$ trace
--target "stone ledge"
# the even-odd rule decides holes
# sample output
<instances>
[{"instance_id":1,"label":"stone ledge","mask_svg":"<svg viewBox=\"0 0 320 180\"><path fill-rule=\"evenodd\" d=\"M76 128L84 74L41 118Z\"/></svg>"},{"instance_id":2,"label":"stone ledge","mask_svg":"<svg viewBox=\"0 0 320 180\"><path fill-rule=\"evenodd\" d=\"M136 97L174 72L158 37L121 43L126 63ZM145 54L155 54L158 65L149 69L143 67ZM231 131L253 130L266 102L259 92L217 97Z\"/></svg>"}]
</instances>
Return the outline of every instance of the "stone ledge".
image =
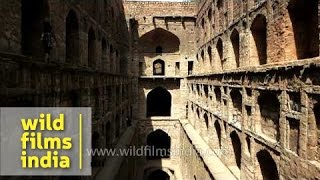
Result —
<instances>
[{"instance_id":1,"label":"stone ledge","mask_svg":"<svg viewBox=\"0 0 320 180\"><path fill-rule=\"evenodd\" d=\"M202 158L208 169L215 180L237 180L237 179L231 172L222 162L218 157L195 130L189 123L189 122L181 120L182 127L183 127L187 135L191 141L193 145L199 154ZM206 152L206 154L201 154L198 152Z\"/></svg>"},{"instance_id":2,"label":"stone ledge","mask_svg":"<svg viewBox=\"0 0 320 180\"><path fill-rule=\"evenodd\" d=\"M115 179L118 173L122 163L125 159L127 157L123 156L111 156L105 160L105 166L101 168L99 172L97 174L94 179L97 180L117 180ZM128 148L134 136L135 131L135 127L134 125L130 127L129 127L121 137L116 146L115 149L123 149Z\"/></svg>"}]
</instances>

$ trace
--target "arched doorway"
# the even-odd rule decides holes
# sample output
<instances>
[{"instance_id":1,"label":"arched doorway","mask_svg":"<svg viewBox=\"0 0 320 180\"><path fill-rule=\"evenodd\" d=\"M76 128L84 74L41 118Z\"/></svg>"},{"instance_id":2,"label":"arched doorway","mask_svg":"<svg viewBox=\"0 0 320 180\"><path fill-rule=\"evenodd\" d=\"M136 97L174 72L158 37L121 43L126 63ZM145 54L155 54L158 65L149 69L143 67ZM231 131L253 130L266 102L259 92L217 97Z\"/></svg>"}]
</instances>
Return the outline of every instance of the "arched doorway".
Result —
<instances>
[{"instance_id":1,"label":"arched doorway","mask_svg":"<svg viewBox=\"0 0 320 180\"><path fill-rule=\"evenodd\" d=\"M291 22L292 23L287 25L291 28L289 34L291 34L288 44L290 45L293 44L296 52L290 52L295 55L297 59L313 58L319 56L319 41L318 18L318 0L290 0L288 7L288 11ZM292 50L289 47L288 50Z\"/></svg>"},{"instance_id":2,"label":"arched doorway","mask_svg":"<svg viewBox=\"0 0 320 180\"><path fill-rule=\"evenodd\" d=\"M151 151L148 155L147 153L147 159L152 159L169 158L170 156L171 139L169 135L165 132L159 129L158 130L151 132L147 137L147 145L150 147Z\"/></svg>"},{"instance_id":3,"label":"arched doorway","mask_svg":"<svg viewBox=\"0 0 320 180\"><path fill-rule=\"evenodd\" d=\"M79 32L79 25L77 16L75 12L76 11L70 10L66 18L66 62L76 63L74 62L78 61L79 55Z\"/></svg>"},{"instance_id":4,"label":"arched doorway","mask_svg":"<svg viewBox=\"0 0 320 180\"><path fill-rule=\"evenodd\" d=\"M231 140L233 148L234 155L235 157L235 161L238 168L241 169L241 143L240 139L238 135L234 130L230 135Z\"/></svg>"},{"instance_id":5,"label":"arched doorway","mask_svg":"<svg viewBox=\"0 0 320 180\"><path fill-rule=\"evenodd\" d=\"M161 87L157 87L147 94L147 117L156 116L171 116L171 94L165 89Z\"/></svg>"},{"instance_id":6,"label":"arched doorway","mask_svg":"<svg viewBox=\"0 0 320 180\"><path fill-rule=\"evenodd\" d=\"M221 148L221 127L219 122L218 121L217 119L214 124L216 133L218 140L220 150Z\"/></svg>"},{"instance_id":7,"label":"arched doorway","mask_svg":"<svg viewBox=\"0 0 320 180\"><path fill-rule=\"evenodd\" d=\"M153 172L149 175L148 180L170 180L170 176L165 172L161 170L157 170Z\"/></svg>"},{"instance_id":8,"label":"arched doorway","mask_svg":"<svg viewBox=\"0 0 320 180\"><path fill-rule=\"evenodd\" d=\"M279 177L277 168L276 164L273 159L269 152L265 150L262 150L257 153L257 158L260 166L261 174L262 178L259 178L259 180L279 180Z\"/></svg>"},{"instance_id":9,"label":"arched doorway","mask_svg":"<svg viewBox=\"0 0 320 180\"><path fill-rule=\"evenodd\" d=\"M47 1L48 0L35 0L31 2L27 0L21 0L21 36L21 48L22 54L27 55L29 55L41 57L44 55L44 50L43 45L41 41L41 36L44 31L44 29L45 23L49 23L49 5Z\"/></svg>"},{"instance_id":10,"label":"arched doorway","mask_svg":"<svg viewBox=\"0 0 320 180\"><path fill-rule=\"evenodd\" d=\"M240 40L238 31L235 29L234 29L230 37L231 43L232 41L233 52L234 60L235 58L236 67L239 67L240 65L239 56L240 58Z\"/></svg>"},{"instance_id":11,"label":"arched doorway","mask_svg":"<svg viewBox=\"0 0 320 180\"><path fill-rule=\"evenodd\" d=\"M266 17L263 15L260 14L256 16L251 26L251 31L253 39L251 57L253 59L254 63L253 65L262 65L267 63L267 26Z\"/></svg>"},{"instance_id":12,"label":"arched doorway","mask_svg":"<svg viewBox=\"0 0 320 180\"><path fill-rule=\"evenodd\" d=\"M89 32L88 33L88 66L90 67L94 67L96 62L96 39L95 30L94 32L93 28L90 28Z\"/></svg>"}]
</instances>

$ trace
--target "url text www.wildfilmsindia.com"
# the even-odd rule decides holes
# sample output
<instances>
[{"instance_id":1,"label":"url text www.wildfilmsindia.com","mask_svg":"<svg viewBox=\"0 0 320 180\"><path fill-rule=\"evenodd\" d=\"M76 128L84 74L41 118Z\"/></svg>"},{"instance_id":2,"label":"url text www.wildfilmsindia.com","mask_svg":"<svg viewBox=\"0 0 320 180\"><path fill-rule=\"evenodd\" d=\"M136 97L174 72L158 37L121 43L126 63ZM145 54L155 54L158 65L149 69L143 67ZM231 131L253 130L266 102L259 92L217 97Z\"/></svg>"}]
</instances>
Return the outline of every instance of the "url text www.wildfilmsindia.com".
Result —
<instances>
[{"instance_id":1,"label":"url text www.wildfilmsindia.com","mask_svg":"<svg viewBox=\"0 0 320 180\"><path fill-rule=\"evenodd\" d=\"M188 148L157 148L153 146L142 146L138 147L134 146L130 146L126 148L102 148L86 149L88 155L91 156L99 157L106 156L124 156L128 157L141 156L188 156L194 156L198 154L207 156L218 155L218 153L222 153L223 150L215 151L215 152L210 149L197 149L197 151L195 151L192 147Z\"/></svg>"}]
</instances>

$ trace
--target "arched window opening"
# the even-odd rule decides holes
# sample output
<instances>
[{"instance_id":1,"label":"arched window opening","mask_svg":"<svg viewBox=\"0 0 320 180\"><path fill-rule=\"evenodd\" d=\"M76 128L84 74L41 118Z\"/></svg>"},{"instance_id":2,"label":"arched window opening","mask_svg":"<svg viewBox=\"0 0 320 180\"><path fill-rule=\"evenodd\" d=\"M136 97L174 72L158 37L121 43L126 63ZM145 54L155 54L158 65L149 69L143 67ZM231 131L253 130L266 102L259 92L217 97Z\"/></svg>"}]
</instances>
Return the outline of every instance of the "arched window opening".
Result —
<instances>
[{"instance_id":1,"label":"arched window opening","mask_svg":"<svg viewBox=\"0 0 320 180\"><path fill-rule=\"evenodd\" d=\"M268 92L262 92L258 99L258 103L260 108L261 124L261 130L263 134L267 135L267 136L276 140L279 140L279 128L280 108L280 103L276 95L272 93Z\"/></svg>"},{"instance_id":2,"label":"arched window opening","mask_svg":"<svg viewBox=\"0 0 320 180\"><path fill-rule=\"evenodd\" d=\"M156 53L158 54L162 54L163 50L161 46L157 46L156 49Z\"/></svg>"},{"instance_id":3,"label":"arched window opening","mask_svg":"<svg viewBox=\"0 0 320 180\"><path fill-rule=\"evenodd\" d=\"M247 136L246 139L247 150L248 154L251 154L251 141L249 136Z\"/></svg>"},{"instance_id":4,"label":"arched window opening","mask_svg":"<svg viewBox=\"0 0 320 180\"><path fill-rule=\"evenodd\" d=\"M261 174L263 180L279 180L279 176L276 164L273 159L269 152L265 150L262 150L257 153L257 158L260 166Z\"/></svg>"},{"instance_id":5,"label":"arched window opening","mask_svg":"<svg viewBox=\"0 0 320 180\"><path fill-rule=\"evenodd\" d=\"M240 62L239 58L240 46L239 34L237 30L236 29L234 30L233 31L230 37L232 43L233 51L233 55L236 63L236 67L240 67Z\"/></svg>"},{"instance_id":6,"label":"arched window opening","mask_svg":"<svg viewBox=\"0 0 320 180\"><path fill-rule=\"evenodd\" d=\"M114 71L114 66L115 68L114 61L114 50L112 44L110 46L109 61L110 59L110 71Z\"/></svg>"},{"instance_id":7,"label":"arched window opening","mask_svg":"<svg viewBox=\"0 0 320 180\"><path fill-rule=\"evenodd\" d=\"M88 66L90 67L94 67L95 65L96 51L96 47L95 42L96 44L96 36L94 31L91 27L88 33Z\"/></svg>"},{"instance_id":8,"label":"arched window opening","mask_svg":"<svg viewBox=\"0 0 320 180\"><path fill-rule=\"evenodd\" d=\"M200 97L202 94L200 90L200 85L198 84L196 85L197 93Z\"/></svg>"},{"instance_id":9,"label":"arched window opening","mask_svg":"<svg viewBox=\"0 0 320 180\"><path fill-rule=\"evenodd\" d=\"M196 111L197 119L201 118L200 117L200 113L198 107Z\"/></svg>"},{"instance_id":10,"label":"arched window opening","mask_svg":"<svg viewBox=\"0 0 320 180\"><path fill-rule=\"evenodd\" d=\"M157 170L153 172L152 172L149 177L148 180L170 180L170 176L165 172L161 170Z\"/></svg>"},{"instance_id":11,"label":"arched window opening","mask_svg":"<svg viewBox=\"0 0 320 180\"><path fill-rule=\"evenodd\" d=\"M217 42L216 47L218 54L220 62L222 62L222 69L224 68L223 65L224 66L223 51L223 44L221 39L219 37L219 40Z\"/></svg>"},{"instance_id":12,"label":"arched window opening","mask_svg":"<svg viewBox=\"0 0 320 180\"><path fill-rule=\"evenodd\" d=\"M258 14L253 21L251 28L252 38L253 36L253 41L251 51L251 59L253 59L253 61L259 63L259 65L262 65L267 63L267 24L265 16Z\"/></svg>"},{"instance_id":13,"label":"arched window opening","mask_svg":"<svg viewBox=\"0 0 320 180\"><path fill-rule=\"evenodd\" d=\"M212 21L212 9L210 8L208 12L208 17L210 24Z\"/></svg>"},{"instance_id":14,"label":"arched window opening","mask_svg":"<svg viewBox=\"0 0 320 180\"><path fill-rule=\"evenodd\" d=\"M207 129L209 128L209 119L207 114L205 112L204 117L205 124Z\"/></svg>"},{"instance_id":15,"label":"arched window opening","mask_svg":"<svg viewBox=\"0 0 320 180\"><path fill-rule=\"evenodd\" d=\"M157 87L147 94L147 117L154 116L171 116L171 94L165 89L161 87Z\"/></svg>"},{"instance_id":16,"label":"arched window opening","mask_svg":"<svg viewBox=\"0 0 320 180\"><path fill-rule=\"evenodd\" d=\"M157 59L159 60L155 60L153 63L153 75L165 75L165 62L163 60Z\"/></svg>"},{"instance_id":17,"label":"arched window opening","mask_svg":"<svg viewBox=\"0 0 320 180\"><path fill-rule=\"evenodd\" d=\"M47 0L36 0L31 3L27 0L21 0L21 50L22 54L34 56L39 57L43 57L45 52L44 51L44 47L43 43L41 39L42 36L45 31L45 27L49 22L49 6ZM50 24L49 25L51 28Z\"/></svg>"},{"instance_id":18,"label":"arched window opening","mask_svg":"<svg viewBox=\"0 0 320 180\"><path fill-rule=\"evenodd\" d=\"M217 136L219 144L219 148L221 148L221 127L217 119L214 124L215 129Z\"/></svg>"},{"instance_id":19,"label":"arched window opening","mask_svg":"<svg viewBox=\"0 0 320 180\"><path fill-rule=\"evenodd\" d=\"M232 111L233 116L233 120L235 121L239 121L241 119L242 113L242 95L239 90L235 89L233 89L230 94L232 100L233 108L233 113Z\"/></svg>"},{"instance_id":20,"label":"arched window opening","mask_svg":"<svg viewBox=\"0 0 320 180\"><path fill-rule=\"evenodd\" d=\"M150 148L152 151L147 154L147 159L152 159L169 158L170 156L171 139L169 135L165 132L162 130L158 129L158 130L151 132L147 137L147 144Z\"/></svg>"},{"instance_id":21,"label":"arched window opening","mask_svg":"<svg viewBox=\"0 0 320 180\"><path fill-rule=\"evenodd\" d=\"M209 89L208 85L204 85L203 89L204 87L204 93L206 98L210 97L209 96Z\"/></svg>"},{"instance_id":22,"label":"arched window opening","mask_svg":"<svg viewBox=\"0 0 320 180\"><path fill-rule=\"evenodd\" d=\"M220 88L216 87L215 86L214 90L216 98L216 101L219 103L221 103L221 92Z\"/></svg>"},{"instance_id":23,"label":"arched window opening","mask_svg":"<svg viewBox=\"0 0 320 180\"><path fill-rule=\"evenodd\" d=\"M66 18L66 62L73 63L79 61L79 52L80 54L79 47L79 25L77 16L75 12L76 11L70 10Z\"/></svg>"},{"instance_id":24,"label":"arched window opening","mask_svg":"<svg viewBox=\"0 0 320 180\"><path fill-rule=\"evenodd\" d=\"M212 60L212 49L210 45L207 50L210 63L212 64L213 63Z\"/></svg>"},{"instance_id":25,"label":"arched window opening","mask_svg":"<svg viewBox=\"0 0 320 180\"><path fill-rule=\"evenodd\" d=\"M102 65L104 69L105 68L107 67L105 66L107 62L106 63L107 59L107 46L106 39L104 38L102 38L101 43L101 51L102 49L101 56L101 67Z\"/></svg>"},{"instance_id":26,"label":"arched window opening","mask_svg":"<svg viewBox=\"0 0 320 180\"><path fill-rule=\"evenodd\" d=\"M204 50L202 50L201 53L201 58L202 62L205 62Z\"/></svg>"},{"instance_id":27,"label":"arched window opening","mask_svg":"<svg viewBox=\"0 0 320 180\"><path fill-rule=\"evenodd\" d=\"M103 37L101 43L102 53L104 57L106 54L106 47L107 49L106 39L104 38Z\"/></svg>"},{"instance_id":28,"label":"arched window opening","mask_svg":"<svg viewBox=\"0 0 320 180\"><path fill-rule=\"evenodd\" d=\"M204 29L205 22L204 19L202 19L201 24L202 29Z\"/></svg>"},{"instance_id":29,"label":"arched window opening","mask_svg":"<svg viewBox=\"0 0 320 180\"><path fill-rule=\"evenodd\" d=\"M319 41L318 18L318 1L314 0L307 0L309 1L301 0L291 0L288 6L288 10L292 25L292 29L294 38L295 47L297 59L313 58L319 56Z\"/></svg>"},{"instance_id":30,"label":"arched window opening","mask_svg":"<svg viewBox=\"0 0 320 180\"><path fill-rule=\"evenodd\" d=\"M230 135L232 144L235 157L235 161L238 168L240 169L241 167L241 143L240 139L238 135L234 130Z\"/></svg>"}]
</instances>

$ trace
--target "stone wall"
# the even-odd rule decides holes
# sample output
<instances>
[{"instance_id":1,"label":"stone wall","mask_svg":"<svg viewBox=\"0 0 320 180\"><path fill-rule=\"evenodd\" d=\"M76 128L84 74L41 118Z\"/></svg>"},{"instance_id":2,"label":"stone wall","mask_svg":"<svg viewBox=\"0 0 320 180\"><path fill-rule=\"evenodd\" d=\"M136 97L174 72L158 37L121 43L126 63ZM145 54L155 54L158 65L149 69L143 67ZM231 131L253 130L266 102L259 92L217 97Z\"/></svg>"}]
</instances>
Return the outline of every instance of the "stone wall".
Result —
<instances>
[{"instance_id":1,"label":"stone wall","mask_svg":"<svg viewBox=\"0 0 320 180\"><path fill-rule=\"evenodd\" d=\"M132 118L132 95L133 81L128 75L127 59L129 51L128 38L128 29L125 18L123 4L119 1L85 1L78 2L47 0L37 0L33 2L13 0L6 2L0 2L0 26L0 61L1 85L0 102L2 107L92 107L93 118L92 120L93 148L113 147L127 128L129 122ZM49 54L45 53L41 37L45 30L44 26L51 26L53 38L53 47ZM104 164L105 157L92 157L93 176Z\"/></svg>"}]
</instances>

